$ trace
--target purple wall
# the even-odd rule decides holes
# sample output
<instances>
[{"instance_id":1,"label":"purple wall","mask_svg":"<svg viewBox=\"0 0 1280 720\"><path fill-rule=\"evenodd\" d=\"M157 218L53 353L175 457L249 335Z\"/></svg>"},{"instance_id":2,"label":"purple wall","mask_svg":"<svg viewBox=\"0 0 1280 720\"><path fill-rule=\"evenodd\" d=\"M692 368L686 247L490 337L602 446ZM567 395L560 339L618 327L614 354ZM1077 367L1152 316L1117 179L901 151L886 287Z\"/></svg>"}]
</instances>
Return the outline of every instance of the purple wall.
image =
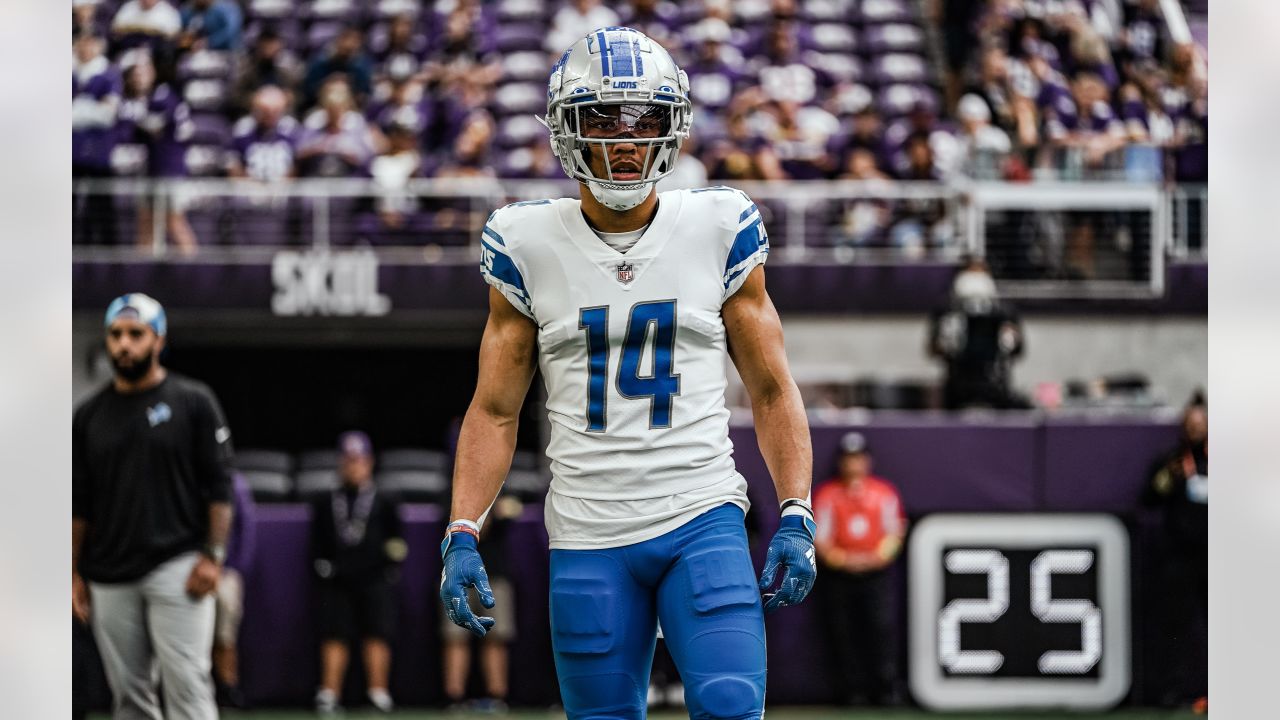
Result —
<instances>
[{"instance_id":1,"label":"purple wall","mask_svg":"<svg viewBox=\"0 0 1280 720\"><path fill-rule=\"evenodd\" d=\"M851 428L864 433L872 447L878 473L898 483L911 518L937 511L1101 511L1133 516L1150 461L1176 442L1176 424L1145 419L1043 419L1031 412L987 416L909 415L882 414L863 427L814 427L815 475L820 482L833 472L838 439ZM246 694L258 704L309 704L317 679L316 641L310 607L311 581L307 558L307 509L301 506L260 506L258 517L260 557L246 583L246 614L241 638ZM441 702L437 592L440 568L437 545L445 524L440 508L408 505L403 510L410 553L402 578L399 636L394 645L393 694L406 705ZM518 637L512 650L512 700L520 704L549 705L558 700L546 612L548 551L540 507L530 506L511 529L509 550L517 594ZM769 700L782 704L826 701L833 696L813 642L823 631L810 603L772 616L767 623L771 669ZM747 478L762 540L771 536L776 526L775 496L750 426L731 429L737 465ZM758 566L763 552L762 541L754 549ZM1141 638L1135 638L1135 653L1141 653ZM899 605L906 603L899 583Z\"/></svg>"}]
</instances>

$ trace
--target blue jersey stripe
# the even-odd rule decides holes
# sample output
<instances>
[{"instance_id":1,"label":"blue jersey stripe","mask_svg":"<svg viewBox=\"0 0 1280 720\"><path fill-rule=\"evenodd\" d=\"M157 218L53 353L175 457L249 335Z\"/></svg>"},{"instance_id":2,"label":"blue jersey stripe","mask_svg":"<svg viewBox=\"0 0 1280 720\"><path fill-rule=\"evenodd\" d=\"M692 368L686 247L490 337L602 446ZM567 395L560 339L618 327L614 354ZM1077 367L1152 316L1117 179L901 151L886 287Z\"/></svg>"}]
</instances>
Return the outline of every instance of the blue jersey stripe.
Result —
<instances>
[{"instance_id":1,"label":"blue jersey stripe","mask_svg":"<svg viewBox=\"0 0 1280 720\"><path fill-rule=\"evenodd\" d=\"M764 231L762 220L757 217L757 220L741 230L737 234L729 254L725 269L726 274L738 265L749 258L763 247L767 251L767 236Z\"/></svg>"},{"instance_id":2,"label":"blue jersey stripe","mask_svg":"<svg viewBox=\"0 0 1280 720\"><path fill-rule=\"evenodd\" d=\"M518 290L521 301L529 307L528 293L522 275L509 256L490 245L482 240L492 259L491 265L482 263L482 269L489 275L505 284Z\"/></svg>"},{"instance_id":3,"label":"blue jersey stripe","mask_svg":"<svg viewBox=\"0 0 1280 720\"><path fill-rule=\"evenodd\" d=\"M498 243L498 245L505 247L505 242L501 236L490 228L487 224L483 229L483 234L491 238Z\"/></svg>"},{"instance_id":4,"label":"blue jersey stripe","mask_svg":"<svg viewBox=\"0 0 1280 720\"><path fill-rule=\"evenodd\" d=\"M740 223L746 220L750 217L752 213L756 212L758 208L756 204L752 203L749 208L745 210L740 214L739 221Z\"/></svg>"},{"instance_id":5,"label":"blue jersey stripe","mask_svg":"<svg viewBox=\"0 0 1280 720\"><path fill-rule=\"evenodd\" d=\"M735 271L725 279L723 284L725 289L727 290L734 280L747 271L754 268L756 265L751 265L739 269ZM766 256L770 253L767 247L759 254L762 256Z\"/></svg>"}]
</instances>

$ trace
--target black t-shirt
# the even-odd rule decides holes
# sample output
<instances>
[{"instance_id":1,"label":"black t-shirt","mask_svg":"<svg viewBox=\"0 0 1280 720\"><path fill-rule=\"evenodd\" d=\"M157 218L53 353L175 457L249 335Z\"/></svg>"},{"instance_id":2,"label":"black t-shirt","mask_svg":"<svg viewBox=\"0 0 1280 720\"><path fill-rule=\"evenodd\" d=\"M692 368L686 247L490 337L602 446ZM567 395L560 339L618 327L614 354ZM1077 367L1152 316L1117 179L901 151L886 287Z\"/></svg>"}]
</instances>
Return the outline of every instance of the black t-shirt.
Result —
<instances>
[{"instance_id":1,"label":"black t-shirt","mask_svg":"<svg viewBox=\"0 0 1280 720\"><path fill-rule=\"evenodd\" d=\"M1203 446L1189 447L1184 445L1156 462L1145 498L1148 504L1158 505L1164 514L1164 526L1174 552L1186 555L1202 555L1208 552L1208 524L1207 451Z\"/></svg>"},{"instance_id":2,"label":"black t-shirt","mask_svg":"<svg viewBox=\"0 0 1280 720\"><path fill-rule=\"evenodd\" d=\"M400 563L389 550L388 542L404 540L397 499L369 485L370 496L364 500L355 489L344 487L317 498L312 505L311 539L313 560L325 560L330 571L321 579L357 584L393 576L389 573Z\"/></svg>"},{"instance_id":3,"label":"black t-shirt","mask_svg":"<svg viewBox=\"0 0 1280 720\"><path fill-rule=\"evenodd\" d=\"M81 575L96 582L125 582L138 579L168 559L202 546L208 539L208 506L215 502L231 502L231 480L228 468L232 453L230 431L215 396L205 384L170 372L160 384L139 393L122 394L109 384L76 408L73 421L73 517L89 523L79 560Z\"/></svg>"}]
</instances>

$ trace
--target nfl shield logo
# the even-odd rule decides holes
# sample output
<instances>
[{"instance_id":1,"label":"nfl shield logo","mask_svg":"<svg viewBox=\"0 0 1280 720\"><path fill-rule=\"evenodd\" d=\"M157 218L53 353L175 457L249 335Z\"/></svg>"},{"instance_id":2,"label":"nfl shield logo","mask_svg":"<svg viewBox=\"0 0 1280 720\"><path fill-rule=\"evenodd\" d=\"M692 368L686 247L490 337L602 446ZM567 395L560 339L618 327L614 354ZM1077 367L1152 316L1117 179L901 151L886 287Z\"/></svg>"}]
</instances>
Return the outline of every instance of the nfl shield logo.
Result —
<instances>
[{"instance_id":1,"label":"nfl shield logo","mask_svg":"<svg viewBox=\"0 0 1280 720\"><path fill-rule=\"evenodd\" d=\"M629 284L633 279L633 266L625 261L616 265L616 276L618 281L623 284Z\"/></svg>"}]
</instances>

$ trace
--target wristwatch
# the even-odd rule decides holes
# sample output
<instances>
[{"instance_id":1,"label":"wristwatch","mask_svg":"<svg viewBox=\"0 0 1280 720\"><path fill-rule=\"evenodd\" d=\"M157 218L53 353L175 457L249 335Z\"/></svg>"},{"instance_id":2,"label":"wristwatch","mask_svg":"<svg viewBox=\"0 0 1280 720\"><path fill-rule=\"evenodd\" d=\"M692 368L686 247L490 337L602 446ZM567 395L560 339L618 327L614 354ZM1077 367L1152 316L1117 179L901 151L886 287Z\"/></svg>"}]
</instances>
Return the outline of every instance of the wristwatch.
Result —
<instances>
[{"instance_id":1,"label":"wristwatch","mask_svg":"<svg viewBox=\"0 0 1280 720\"><path fill-rule=\"evenodd\" d=\"M227 553L225 545L207 544L202 547L200 552L220 566L224 565Z\"/></svg>"}]
</instances>

